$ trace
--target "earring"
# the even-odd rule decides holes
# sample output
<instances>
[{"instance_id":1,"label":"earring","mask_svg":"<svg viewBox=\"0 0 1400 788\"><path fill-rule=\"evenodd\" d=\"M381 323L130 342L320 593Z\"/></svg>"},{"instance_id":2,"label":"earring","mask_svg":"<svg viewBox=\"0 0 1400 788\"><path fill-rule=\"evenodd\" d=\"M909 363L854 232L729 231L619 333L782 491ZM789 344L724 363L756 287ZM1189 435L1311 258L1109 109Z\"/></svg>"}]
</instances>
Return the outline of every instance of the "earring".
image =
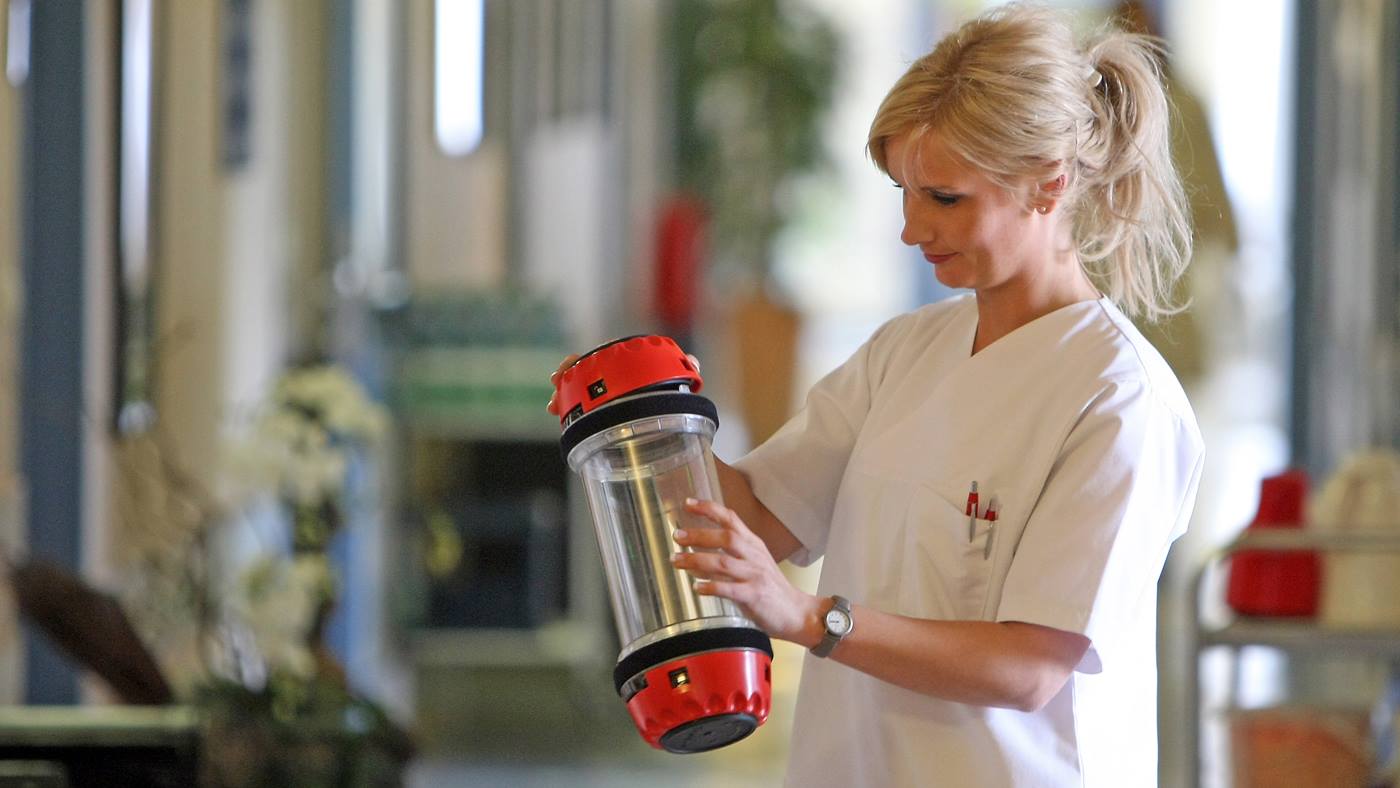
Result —
<instances>
[{"instance_id":1,"label":"earring","mask_svg":"<svg viewBox=\"0 0 1400 788\"><path fill-rule=\"evenodd\" d=\"M1049 207L1044 205L1035 207L1037 212L1043 215L1049 213Z\"/></svg>"}]
</instances>

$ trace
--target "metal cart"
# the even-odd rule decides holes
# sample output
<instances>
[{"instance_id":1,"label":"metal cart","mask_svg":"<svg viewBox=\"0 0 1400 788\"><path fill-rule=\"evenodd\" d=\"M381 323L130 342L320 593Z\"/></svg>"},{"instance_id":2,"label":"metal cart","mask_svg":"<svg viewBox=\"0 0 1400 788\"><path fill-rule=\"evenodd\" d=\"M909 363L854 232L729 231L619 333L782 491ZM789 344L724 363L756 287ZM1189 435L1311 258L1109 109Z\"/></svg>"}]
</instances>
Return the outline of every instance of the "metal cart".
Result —
<instances>
[{"instance_id":1,"label":"metal cart","mask_svg":"<svg viewBox=\"0 0 1400 788\"><path fill-rule=\"evenodd\" d=\"M1198 571L1191 586L1192 636L1186 675L1188 691L1187 714L1193 731L1186 742L1190 785L1200 786L1202 778L1203 725L1200 677L1200 663L1205 650L1216 648L1227 648L1234 656L1233 668L1237 678L1239 651L1246 646L1266 646L1293 654L1400 659L1400 627L1372 628L1333 628L1311 618L1236 617L1222 626L1209 626L1203 621L1204 599L1208 579L1222 569L1227 559L1243 550L1289 551L1293 550L1377 552L1400 552L1400 536L1392 532L1349 532L1317 533L1304 530L1273 529L1249 531L1213 553ZM1231 693L1236 682L1232 679Z\"/></svg>"}]
</instances>

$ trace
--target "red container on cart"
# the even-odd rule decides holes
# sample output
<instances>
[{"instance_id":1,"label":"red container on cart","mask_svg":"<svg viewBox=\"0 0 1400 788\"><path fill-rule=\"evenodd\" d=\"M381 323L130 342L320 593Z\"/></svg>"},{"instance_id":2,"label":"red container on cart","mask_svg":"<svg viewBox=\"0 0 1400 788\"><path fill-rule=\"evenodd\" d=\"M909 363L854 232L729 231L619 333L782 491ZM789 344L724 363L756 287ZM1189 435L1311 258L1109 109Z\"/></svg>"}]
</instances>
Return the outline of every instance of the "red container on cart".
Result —
<instances>
[{"instance_id":1,"label":"red container on cart","mask_svg":"<svg viewBox=\"0 0 1400 788\"><path fill-rule=\"evenodd\" d=\"M1317 614L1320 591L1320 558L1314 550L1241 550L1231 558L1226 598L1227 604L1238 613L1245 615L1311 617ZM1293 470L1262 480L1259 510L1248 529L1302 528L1305 520L1304 510L1309 479L1304 471Z\"/></svg>"}]
</instances>

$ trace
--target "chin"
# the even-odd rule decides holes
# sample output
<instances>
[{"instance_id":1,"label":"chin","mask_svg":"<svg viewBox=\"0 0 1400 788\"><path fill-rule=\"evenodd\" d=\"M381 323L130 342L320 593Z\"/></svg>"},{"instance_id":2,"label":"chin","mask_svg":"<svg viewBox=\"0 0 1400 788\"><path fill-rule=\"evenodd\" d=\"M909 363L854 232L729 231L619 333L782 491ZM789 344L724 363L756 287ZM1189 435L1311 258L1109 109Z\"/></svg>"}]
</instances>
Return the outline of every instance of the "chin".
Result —
<instances>
[{"instance_id":1,"label":"chin","mask_svg":"<svg viewBox=\"0 0 1400 788\"><path fill-rule=\"evenodd\" d=\"M939 268L935 266L934 271L936 281L948 288L957 289L974 289L974 285L971 281L964 277L960 277L951 273L945 273Z\"/></svg>"}]
</instances>

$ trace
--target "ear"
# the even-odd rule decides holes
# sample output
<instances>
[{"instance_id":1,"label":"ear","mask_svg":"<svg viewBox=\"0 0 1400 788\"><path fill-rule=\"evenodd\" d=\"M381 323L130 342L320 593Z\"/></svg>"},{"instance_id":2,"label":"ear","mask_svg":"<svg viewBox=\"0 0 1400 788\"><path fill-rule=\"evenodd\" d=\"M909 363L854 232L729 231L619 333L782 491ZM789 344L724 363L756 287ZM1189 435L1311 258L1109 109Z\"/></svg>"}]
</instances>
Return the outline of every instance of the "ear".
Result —
<instances>
[{"instance_id":1,"label":"ear","mask_svg":"<svg viewBox=\"0 0 1400 788\"><path fill-rule=\"evenodd\" d=\"M1032 207L1037 213L1047 214L1053 210L1065 193L1067 184L1067 175L1061 172L1054 180L1042 182L1038 185L1037 191L1032 201Z\"/></svg>"}]
</instances>

